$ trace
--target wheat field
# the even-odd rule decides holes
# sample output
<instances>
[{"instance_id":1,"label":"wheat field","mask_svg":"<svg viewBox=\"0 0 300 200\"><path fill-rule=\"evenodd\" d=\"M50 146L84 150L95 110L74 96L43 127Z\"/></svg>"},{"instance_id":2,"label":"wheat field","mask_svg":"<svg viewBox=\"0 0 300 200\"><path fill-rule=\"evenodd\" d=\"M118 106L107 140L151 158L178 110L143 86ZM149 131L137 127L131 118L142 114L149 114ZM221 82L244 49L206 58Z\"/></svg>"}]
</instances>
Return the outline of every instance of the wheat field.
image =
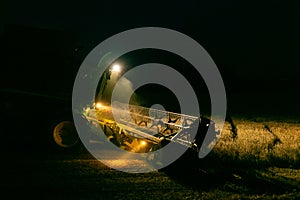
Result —
<instances>
[{"instance_id":1,"label":"wheat field","mask_svg":"<svg viewBox=\"0 0 300 200\"><path fill-rule=\"evenodd\" d=\"M295 121L278 121L266 119L246 119L233 117L232 120L236 129L236 134L232 129L232 124L225 122L223 129L211 153L215 159L239 163L245 163L259 165L266 165L282 167L300 167L300 124Z\"/></svg>"}]
</instances>

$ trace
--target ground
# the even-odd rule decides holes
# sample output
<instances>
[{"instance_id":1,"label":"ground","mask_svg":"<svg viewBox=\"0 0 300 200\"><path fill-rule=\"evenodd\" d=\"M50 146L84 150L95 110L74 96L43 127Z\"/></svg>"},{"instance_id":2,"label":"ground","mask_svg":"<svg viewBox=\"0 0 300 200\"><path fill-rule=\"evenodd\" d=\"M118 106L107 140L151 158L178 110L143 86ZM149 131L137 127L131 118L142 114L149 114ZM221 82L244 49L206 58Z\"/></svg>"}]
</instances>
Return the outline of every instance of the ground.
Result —
<instances>
[{"instance_id":1,"label":"ground","mask_svg":"<svg viewBox=\"0 0 300 200\"><path fill-rule=\"evenodd\" d=\"M200 172L196 175L184 177L180 174L170 174L163 172L154 172L143 174L132 174L114 170L107 167L91 157L78 158L72 157L56 159L36 159L31 162L20 159L13 162L18 171L8 171L6 175L9 179L4 181L3 190L2 194L8 193L11 200L15 197L28 197L32 199L136 199L299 199L300 195L299 190L300 170L296 169L272 167L261 169L246 168L240 169L232 169L219 166L213 171L207 172ZM25 165L32 165L32 170L26 171L17 167Z\"/></svg>"},{"instance_id":2,"label":"ground","mask_svg":"<svg viewBox=\"0 0 300 200\"><path fill-rule=\"evenodd\" d=\"M188 168L175 171L158 171L142 174L125 173L109 168L97 160L84 150L72 152L61 149L54 155L50 153L46 154L27 155L21 153L8 159L5 163L9 163L2 171L3 175L1 187L3 195L8 194L11 199L25 197L43 199L300 199L299 142L300 129L298 121L292 120L277 121L264 118L249 118L232 117L238 132L236 139L232 138L230 125L226 123L221 137L211 153L197 171L192 171ZM277 138L281 141L274 144Z\"/></svg>"}]
</instances>

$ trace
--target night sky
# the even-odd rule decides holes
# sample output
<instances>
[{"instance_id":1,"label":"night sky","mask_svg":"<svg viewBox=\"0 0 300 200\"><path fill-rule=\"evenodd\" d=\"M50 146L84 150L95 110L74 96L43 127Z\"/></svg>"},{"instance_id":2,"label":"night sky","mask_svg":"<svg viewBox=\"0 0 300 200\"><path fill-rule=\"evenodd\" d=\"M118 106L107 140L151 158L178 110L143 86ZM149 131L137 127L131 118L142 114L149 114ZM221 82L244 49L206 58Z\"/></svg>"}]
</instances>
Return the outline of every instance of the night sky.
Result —
<instances>
[{"instance_id":1,"label":"night sky","mask_svg":"<svg viewBox=\"0 0 300 200\"><path fill-rule=\"evenodd\" d=\"M156 26L170 28L184 33L198 41L208 52L213 58L227 82L232 83L232 87L242 79L249 81L256 80L262 82L269 80L282 82L299 80L299 61L298 57L300 41L300 13L300 9L298 5L277 0L260 2L220 1L189 1L185 2L179 1L166 2L144 1L126 1L68 2L43 2L11 1L4 3L0 30L9 46L14 45L15 52L21 56L21 52L15 49L18 48L35 53L34 44L44 43L45 47L36 48L48 48L53 51L53 57L57 51L61 51L60 55L69 55L74 56L70 60L76 59L79 63L91 49L108 37L119 32L132 28L148 26ZM49 37L57 43L62 41L68 44L54 46L51 42L47 41ZM34 29L43 29L40 39L34 36L38 30ZM17 25L21 30L14 31ZM72 52L77 47L79 52ZM16 35L11 36L11 31ZM23 43L29 46L23 47ZM17 39L19 44L15 44Z\"/></svg>"}]
</instances>

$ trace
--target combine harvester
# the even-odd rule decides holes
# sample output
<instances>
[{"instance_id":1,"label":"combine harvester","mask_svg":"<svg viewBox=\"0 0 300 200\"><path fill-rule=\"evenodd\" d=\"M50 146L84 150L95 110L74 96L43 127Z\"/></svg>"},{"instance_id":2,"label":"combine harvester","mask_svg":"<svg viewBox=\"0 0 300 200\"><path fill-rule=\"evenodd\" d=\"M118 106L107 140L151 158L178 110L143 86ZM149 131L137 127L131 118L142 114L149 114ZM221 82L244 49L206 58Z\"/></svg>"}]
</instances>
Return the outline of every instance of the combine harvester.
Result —
<instances>
[{"instance_id":1,"label":"combine harvester","mask_svg":"<svg viewBox=\"0 0 300 200\"><path fill-rule=\"evenodd\" d=\"M94 106L85 108L83 114L87 121L95 127L99 128L99 125L108 139L114 144L120 148L131 152L142 153L153 152L163 147L171 142L188 147L184 155L190 157L193 159L198 158L198 154L201 148L209 146L212 141L206 144L203 144L204 139L210 126L212 126L212 130L215 137L217 137L220 132L215 129L215 123L208 118L193 116L144 107L136 105L131 105L119 103L115 103L111 106L105 106L97 102ZM191 134L192 132L197 133L194 138Z\"/></svg>"}]
</instances>

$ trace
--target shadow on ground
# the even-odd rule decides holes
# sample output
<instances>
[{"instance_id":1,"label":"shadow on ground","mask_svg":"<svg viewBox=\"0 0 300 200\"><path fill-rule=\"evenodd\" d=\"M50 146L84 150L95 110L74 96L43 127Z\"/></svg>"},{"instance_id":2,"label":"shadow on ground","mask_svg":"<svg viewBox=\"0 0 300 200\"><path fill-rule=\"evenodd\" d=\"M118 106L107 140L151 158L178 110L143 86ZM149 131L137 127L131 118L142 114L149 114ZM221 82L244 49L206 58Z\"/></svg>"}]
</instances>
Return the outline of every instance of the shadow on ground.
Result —
<instances>
[{"instance_id":1,"label":"shadow on ground","mask_svg":"<svg viewBox=\"0 0 300 200\"><path fill-rule=\"evenodd\" d=\"M293 194L299 197L300 187L300 169L284 168L265 166L248 166L232 163L221 163L209 164L205 163L199 164L200 168L192 167L190 163L185 162L175 166L173 166L163 170L170 178L177 182L202 192L204 191L221 190L225 192L247 195L271 195L275 196L285 194Z\"/></svg>"}]
</instances>

